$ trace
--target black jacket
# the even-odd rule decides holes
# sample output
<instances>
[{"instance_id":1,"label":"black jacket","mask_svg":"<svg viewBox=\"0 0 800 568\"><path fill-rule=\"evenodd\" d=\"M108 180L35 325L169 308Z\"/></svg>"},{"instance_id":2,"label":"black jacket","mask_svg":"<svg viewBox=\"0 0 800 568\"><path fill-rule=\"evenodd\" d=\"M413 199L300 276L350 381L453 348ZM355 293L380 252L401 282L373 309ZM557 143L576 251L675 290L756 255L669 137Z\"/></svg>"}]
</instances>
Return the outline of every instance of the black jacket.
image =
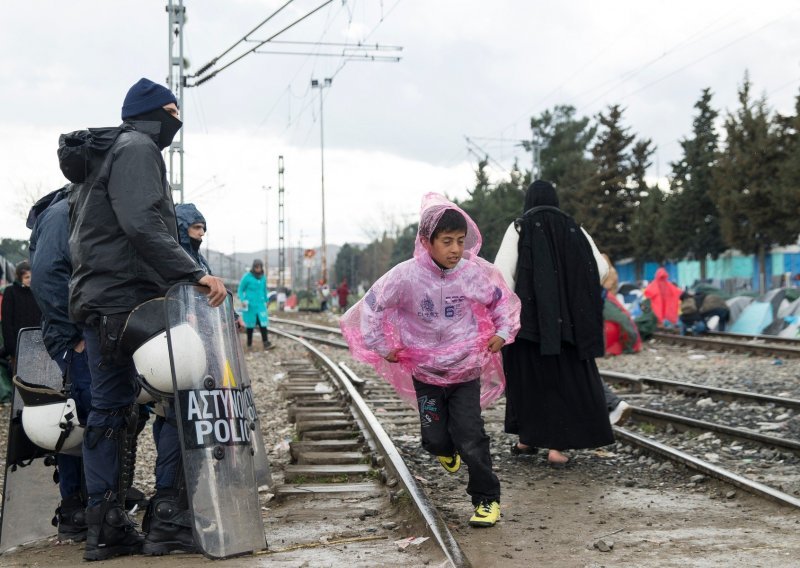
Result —
<instances>
[{"instance_id":1,"label":"black jacket","mask_svg":"<svg viewBox=\"0 0 800 568\"><path fill-rule=\"evenodd\" d=\"M158 122L133 121L124 123L122 132L105 155L94 158L87 167L88 179L77 185L70 198L70 250L74 269L70 283L70 314L74 322L82 323L96 316L128 312L144 301L164 295L172 284L182 281L198 282L206 274L178 244L175 213L170 189L166 179L166 166L156 143L160 126Z\"/></svg>"},{"instance_id":2,"label":"black jacket","mask_svg":"<svg viewBox=\"0 0 800 568\"><path fill-rule=\"evenodd\" d=\"M31 289L42 312L42 330L44 342L49 354L54 358L75 346L82 338L81 329L69 319L69 296L68 289L72 268L69 249L69 222L67 197L72 186L69 185L40 199L32 208L28 217L28 227L32 229L29 249L32 273Z\"/></svg>"},{"instance_id":3,"label":"black jacket","mask_svg":"<svg viewBox=\"0 0 800 568\"><path fill-rule=\"evenodd\" d=\"M540 343L541 355L556 355L560 353L562 341L575 345L581 359L604 356L603 319L598 270L590 245L577 223L568 215L556 207L540 206L529 210L516 224L520 233L515 291L522 301L521 326L518 337Z\"/></svg>"},{"instance_id":4,"label":"black jacket","mask_svg":"<svg viewBox=\"0 0 800 568\"><path fill-rule=\"evenodd\" d=\"M2 306L2 329L5 354L14 357L16 353L17 335L20 329L28 327L38 327L41 322L41 313L30 288L23 285L17 281L6 287L3 293Z\"/></svg>"}]
</instances>

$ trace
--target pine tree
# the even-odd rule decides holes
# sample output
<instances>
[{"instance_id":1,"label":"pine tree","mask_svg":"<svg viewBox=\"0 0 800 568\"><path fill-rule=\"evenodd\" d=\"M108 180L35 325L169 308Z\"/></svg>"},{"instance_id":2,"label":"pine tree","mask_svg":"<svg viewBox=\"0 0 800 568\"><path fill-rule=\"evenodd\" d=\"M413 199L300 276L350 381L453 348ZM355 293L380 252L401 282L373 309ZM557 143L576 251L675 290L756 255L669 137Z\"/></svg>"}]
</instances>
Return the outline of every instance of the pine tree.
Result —
<instances>
[{"instance_id":1,"label":"pine tree","mask_svg":"<svg viewBox=\"0 0 800 568\"><path fill-rule=\"evenodd\" d=\"M635 200L630 235L633 256L636 262L636 272L637 279L641 279L643 266L646 261L653 260L662 261L664 257L664 249L660 232L660 220L662 213L664 198L663 194L657 185L649 186L645 179L646 171L652 164L650 160L655 150L651 145L651 140L640 140L635 143L631 152L631 176L628 184L629 198Z\"/></svg>"},{"instance_id":2,"label":"pine tree","mask_svg":"<svg viewBox=\"0 0 800 568\"><path fill-rule=\"evenodd\" d=\"M600 113L598 119L600 130L591 149L593 170L591 175L580 184L575 193L573 214L578 222L585 226L600 248L605 251L613 258L631 257L633 251L630 230L636 199L628 184L632 174L631 156L629 148L635 138L622 124L623 109L618 105L612 105L606 114Z\"/></svg>"},{"instance_id":3,"label":"pine tree","mask_svg":"<svg viewBox=\"0 0 800 568\"><path fill-rule=\"evenodd\" d=\"M771 118L764 98L752 102L750 95L751 83L746 73L744 81L738 93L740 106L735 113L728 113L725 123L727 137L724 150L720 155L714 177L712 197L721 212L721 231L728 244L744 252L757 254L759 265L759 288L764 291L766 270L765 263L766 254L771 246L793 243L797 237L797 219L798 206L795 199L793 208L791 196L784 195L778 177L783 152L780 120Z\"/></svg>"},{"instance_id":4,"label":"pine tree","mask_svg":"<svg viewBox=\"0 0 800 568\"><path fill-rule=\"evenodd\" d=\"M334 270L336 278L333 282L338 282L345 277L350 285L355 287L359 282L359 273L360 263L359 250L354 246L346 242L340 249L337 254L334 266Z\"/></svg>"},{"instance_id":5,"label":"pine tree","mask_svg":"<svg viewBox=\"0 0 800 568\"><path fill-rule=\"evenodd\" d=\"M568 105L557 105L551 110L544 111L540 116L531 118L531 126L534 138L541 147L541 178L552 182L558 189L561 208L568 212L574 212L573 197L577 187L591 175L592 169L588 153L589 145L595 135L597 128L593 125L588 117L575 118L575 108Z\"/></svg>"},{"instance_id":6,"label":"pine tree","mask_svg":"<svg viewBox=\"0 0 800 568\"><path fill-rule=\"evenodd\" d=\"M671 195L668 201L662 225L667 256L678 259L690 256L700 261L701 279L706 277L706 259L709 254L714 259L727 248L720 231L720 212L710 197L713 181L713 173L717 157L718 135L713 125L719 113L711 107L712 92L706 87L694 106L698 112L693 121L692 137L680 141L683 152L681 159L672 164Z\"/></svg>"},{"instance_id":7,"label":"pine tree","mask_svg":"<svg viewBox=\"0 0 800 568\"><path fill-rule=\"evenodd\" d=\"M493 261L508 225L517 217L521 215L524 201L526 177L515 162L508 180L502 181L493 187L489 184L485 169L487 165L486 161L481 161L476 172L476 185L470 192L470 198L458 204L475 222L480 230L483 242L479 255L489 261Z\"/></svg>"},{"instance_id":8,"label":"pine tree","mask_svg":"<svg viewBox=\"0 0 800 568\"><path fill-rule=\"evenodd\" d=\"M778 117L781 152L782 157L778 171L778 182L780 189L780 201L777 206L783 211L790 212L789 218L786 220L788 233L796 235L800 232L800 184L800 93L796 98L794 116Z\"/></svg>"}]
</instances>

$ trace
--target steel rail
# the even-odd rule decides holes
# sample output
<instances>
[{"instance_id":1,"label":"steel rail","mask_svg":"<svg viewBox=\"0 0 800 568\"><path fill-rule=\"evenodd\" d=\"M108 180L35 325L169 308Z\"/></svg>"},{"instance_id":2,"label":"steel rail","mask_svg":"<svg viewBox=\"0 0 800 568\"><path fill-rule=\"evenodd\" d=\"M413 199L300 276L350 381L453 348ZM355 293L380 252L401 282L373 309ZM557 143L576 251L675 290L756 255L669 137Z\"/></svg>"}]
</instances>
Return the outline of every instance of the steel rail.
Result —
<instances>
[{"instance_id":1,"label":"steel rail","mask_svg":"<svg viewBox=\"0 0 800 568\"><path fill-rule=\"evenodd\" d=\"M796 357L800 357L800 348L792 347L785 347L747 342L708 338L704 337L684 336L672 333L655 332L653 337L666 343L692 345L701 348L730 350L738 352L748 352L773 356Z\"/></svg>"},{"instance_id":2,"label":"steel rail","mask_svg":"<svg viewBox=\"0 0 800 568\"><path fill-rule=\"evenodd\" d=\"M650 419L660 422L687 427L691 429L715 432L733 438L750 441L754 441L763 444L800 452L800 442L790 439L767 435L752 431L673 414L654 410L633 405L633 416Z\"/></svg>"},{"instance_id":3,"label":"steel rail","mask_svg":"<svg viewBox=\"0 0 800 568\"><path fill-rule=\"evenodd\" d=\"M713 399L730 400L746 400L766 404L770 403L793 409L800 410L800 399L790 398L717 387L640 375L630 374L612 371L601 371L600 374L603 379L612 382L633 383L635 392L641 392L644 385L664 389L700 394L706 394Z\"/></svg>"},{"instance_id":4,"label":"steel rail","mask_svg":"<svg viewBox=\"0 0 800 568\"><path fill-rule=\"evenodd\" d=\"M756 495L796 508L800 508L800 499L788 494L737 474L729 470L725 469L649 438L639 435L621 427L615 426L614 429L616 437L645 449L664 456L671 460L682 463L688 467L721 480Z\"/></svg>"},{"instance_id":5,"label":"steel rail","mask_svg":"<svg viewBox=\"0 0 800 568\"><path fill-rule=\"evenodd\" d=\"M273 330L278 334L301 344L321 362L329 372L338 389L342 392L358 422L366 432L383 458L385 466L394 472L395 477L412 499L430 533L450 563L456 568L467 568L472 566L432 502L422 490L392 441L348 377L333 361L303 338L281 330Z\"/></svg>"},{"instance_id":6,"label":"steel rail","mask_svg":"<svg viewBox=\"0 0 800 568\"><path fill-rule=\"evenodd\" d=\"M762 341L767 342L789 344L789 345L800 346L800 338L792 338L769 335L757 334L745 334L729 332L709 331L704 334L712 337L727 338L735 340Z\"/></svg>"},{"instance_id":7,"label":"steel rail","mask_svg":"<svg viewBox=\"0 0 800 568\"><path fill-rule=\"evenodd\" d=\"M627 382L633 384L635 392L641 392L643 385L691 392L708 394L712 399L735 400L748 400L766 404L771 403L793 409L800 410L800 399L789 398L711 386L654 377L601 370L600 373L603 378L608 379L612 382ZM333 333L341 335L341 331L337 328L272 317L272 321ZM311 339L338 347L347 348L347 343L316 336Z\"/></svg>"},{"instance_id":8,"label":"steel rail","mask_svg":"<svg viewBox=\"0 0 800 568\"><path fill-rule=\"evenodd\" d=\"M282 318L270 317L270 321L278 323L297 326L309 329L313 329L341 335L341 330L337 327L333 327L294 320Z\"/></svg>"},{"instance_id":9,"label":"steel rail","mask_svg":"<svg viewBox=\"0 0 800 568\"><path fill-rule=\"evenodd\" d=\"M299 337L310 339L314 341L330 345L336 347L347 349L350 347L342 340L332 339L319 336L315 335L309 335L298 332L297 335ZM269 330L274 330L277 332L286 333L290 333L287 331L279 327L272 326Z\"/></svg>"},{"instance_id":10,"label":"steel rail","mask_svg":"<svg viewBox=\"0 0 800 568\"><path fill-rule=\"evenodd\" d=\"M339 367L342 369L349 379L357 388L364 385L367 381L358 376L353 370L348 367L346 363L342 362L339 362Z\"/></svg>"}]
</instances>

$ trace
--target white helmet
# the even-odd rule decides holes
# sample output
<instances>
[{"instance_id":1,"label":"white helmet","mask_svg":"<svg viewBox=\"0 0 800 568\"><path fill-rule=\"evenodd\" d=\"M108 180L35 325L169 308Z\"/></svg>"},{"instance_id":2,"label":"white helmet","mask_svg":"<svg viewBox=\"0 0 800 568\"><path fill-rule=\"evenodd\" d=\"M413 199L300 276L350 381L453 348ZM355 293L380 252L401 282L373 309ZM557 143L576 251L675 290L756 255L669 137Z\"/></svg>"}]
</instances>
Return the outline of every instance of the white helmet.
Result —
<instances>
[{"instance_id":1,"label":"white helmet","mask_svg":"<svg viewBox=\"0 0 800 568\"><path fill-rule=\"evenodd\" d=\"M176 383L179 389L187 389L197 385L204 376L207 368L206 353L202 340L195 330L187 323L183 323L169 329L176 373ZM166 329L146 341L133 352L133 361L146 390L153 391L163 396L170 396L173 391L173 383Z\"/></svg>"},{"instance_id":2,"label":"white helmet","mask_svg":"<svg viewBox=\"0 0 800 568\"><path fill-rule=\"evenodd\" d=\"M67 398L63 393L45 386L28 383L15 376L14 382L23 401L24 405L22 412L22 425L26 435L36 446L48 450L62 452L75 448L81 444L85 428L79 424L74 398Z\"/></svg>"}]
</instances>

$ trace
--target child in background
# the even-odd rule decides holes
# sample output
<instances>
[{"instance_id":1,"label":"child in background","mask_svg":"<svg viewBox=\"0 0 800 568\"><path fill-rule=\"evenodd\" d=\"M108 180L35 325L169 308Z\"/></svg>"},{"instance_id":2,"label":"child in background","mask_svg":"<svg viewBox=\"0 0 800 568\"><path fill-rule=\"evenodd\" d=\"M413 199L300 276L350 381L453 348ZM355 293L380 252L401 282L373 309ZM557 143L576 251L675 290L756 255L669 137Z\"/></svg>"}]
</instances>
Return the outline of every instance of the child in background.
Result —
<instances>
[{"instance_id":1,"label":"child in background","mask_svg":"<svg viewBox=\"0 0 800 568\"><path fill-rule=\"evenodd\" d=\"M461 209L438 194L428 193L423 199L414 257L396 266L378 280L361 300L342 317L340 325L354 357L371 364L400 394L418 407L420 415L422 447L435 456L448 472L455 473L463 461L468 465L469 479L467 490L475 510L469 524L478 527L494 526L500 516L500 483L492 468L489 438L484 429L480 410L502 394L505 383L499 351L503 345L512 342L519 328L520 303L493 265L477 256L482 240L476 225Z\"/></svg>"}]
</instances>

